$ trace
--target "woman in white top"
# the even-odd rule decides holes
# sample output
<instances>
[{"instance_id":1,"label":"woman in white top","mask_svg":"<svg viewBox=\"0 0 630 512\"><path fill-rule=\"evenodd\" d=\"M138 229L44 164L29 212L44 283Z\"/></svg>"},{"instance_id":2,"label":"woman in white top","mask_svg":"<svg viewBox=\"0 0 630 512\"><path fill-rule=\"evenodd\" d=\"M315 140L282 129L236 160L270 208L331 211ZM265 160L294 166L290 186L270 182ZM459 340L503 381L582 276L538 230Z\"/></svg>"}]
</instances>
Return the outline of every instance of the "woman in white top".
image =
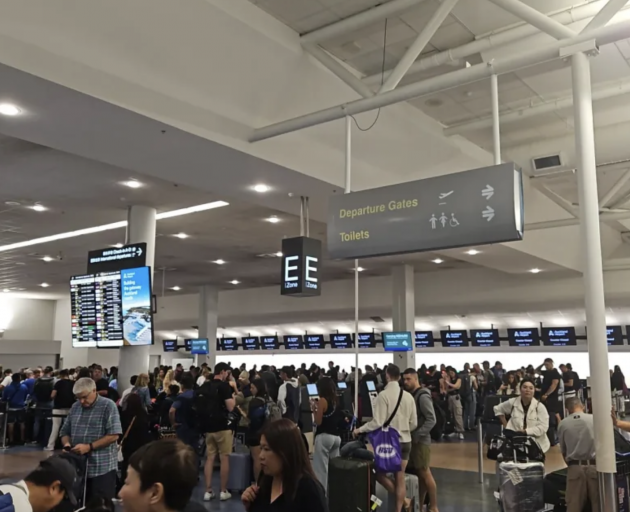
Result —
<instances>
[{"instance_id":1,"label":"woman in white top","mask_svg":"<svg viewBox=\"0 0 630 512\"><path fill-rule=\"evenodd\" d=\"M503 383L499 389L497 395L504 395L508 396L519 395L519 390L520 388L518 379L515 372L508 372L505 377Z\"/></svg>"},{"instance_id":2,"label":"woman in white top","mask_svg":"<svg viewBox=\"0 0 630 512\"><path fill-rule=\"evenodd\" d=\"M546 407L534 398L535 388L533 382L525 377L520 384L520 397L516 397L502 403L494 407L494 412L505 428L533 437L538 443L545 454L550 448L550 443L546 435L549 425L549 416ZM510 416L509 423L506 419L506 416Z\"/></svg>"}]
</instances>

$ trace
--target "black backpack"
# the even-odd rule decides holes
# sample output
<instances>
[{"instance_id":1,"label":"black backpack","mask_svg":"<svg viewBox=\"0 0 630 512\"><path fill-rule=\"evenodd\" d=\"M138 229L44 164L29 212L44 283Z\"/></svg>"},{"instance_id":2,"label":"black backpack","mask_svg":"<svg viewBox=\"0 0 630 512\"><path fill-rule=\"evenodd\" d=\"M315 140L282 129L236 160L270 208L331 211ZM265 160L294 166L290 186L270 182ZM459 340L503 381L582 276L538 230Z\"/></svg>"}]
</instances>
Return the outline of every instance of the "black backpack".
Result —
<instances>
[{"instance_id":1,"label":"black backpack","mask_svg":"<svg viewBox=\"0 0 630 512\"><path fill-rule=\"evenodd\" d=\"M441 439L443 435L447 434L447 418L441 405L438 400L433 400L433 405L436 418L436 423L430 432L431 440L437 441Z\"/></svg>"},{"instance_id":2,"label":"black backpack","mask_svg":"<svg viewBox=\"0 0 630 512\"><path fill-rule=\"evenodd\" d=\"M459 374L461 380L461 384L459 392L462 398L467 398L471 396L472 392L471 380L470 375L466 373Z\"/></svg>"},{"instance_id":3,"label":"black backpack","mask_svg":"<svg viewBox=\"0 0 630 512\"><path fill-rule=\"evenodd\" d=\"M300 391L299 387L287 383L285 387L286 387L286 396L285 401L286 407L286 411L283 417L289 419L297 424L299 420L300 410Z\"/></svg>"},{"instance_id":4,"label":"black backpack","mask_svg":"<svg viewBox=\"0 0 630 512\"><path fill-rule=\"evenodd\" d=\"M219 389L220 383L214 381L203 383L200 389L194 392L191 407L193 417L195 422L199 428L201 433L205 433L211 430L213 424L219 420L223 420L227 421L227 410L219 397Z\"/></svg>"},{"instance_id":5,"label":"black backpack","mask_svg":"<svg viewBox=\"0 0 630 512\"><path fill-rule=\"evenodd\" d=\"M54 388L54 379L46 377L44 377L37 380L34 385L33 394L35 398L37 403L44 403L52 401L51 395Z\"/></svg>"}]
</instances>

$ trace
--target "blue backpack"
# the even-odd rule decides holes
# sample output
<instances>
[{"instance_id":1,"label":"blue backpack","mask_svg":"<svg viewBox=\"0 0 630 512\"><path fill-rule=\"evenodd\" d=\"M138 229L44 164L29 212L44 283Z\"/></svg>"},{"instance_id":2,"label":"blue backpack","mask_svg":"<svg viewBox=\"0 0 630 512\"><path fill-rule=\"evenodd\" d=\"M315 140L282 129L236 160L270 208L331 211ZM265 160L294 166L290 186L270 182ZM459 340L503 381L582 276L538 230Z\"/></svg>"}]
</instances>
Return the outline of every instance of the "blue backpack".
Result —
<instances>
[{"instance_id":1,"label":"blue backpack","mask_svg":"<svg viewBox=\"0 0 630 512\"><path fill-rule=\"evenodd\" d=\"M15 508L11 494L5 494L0 490L0 512L15 512Z\"/></svg>"}]
</instances>

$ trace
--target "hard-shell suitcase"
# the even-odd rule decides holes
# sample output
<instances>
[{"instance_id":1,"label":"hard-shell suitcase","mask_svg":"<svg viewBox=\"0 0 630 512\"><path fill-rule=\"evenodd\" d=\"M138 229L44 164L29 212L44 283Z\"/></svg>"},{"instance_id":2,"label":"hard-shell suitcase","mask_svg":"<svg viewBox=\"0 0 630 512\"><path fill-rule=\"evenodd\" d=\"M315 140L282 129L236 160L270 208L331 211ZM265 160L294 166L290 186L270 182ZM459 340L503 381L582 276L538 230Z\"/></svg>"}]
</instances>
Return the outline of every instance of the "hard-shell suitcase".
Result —
<instances>
[{"instance_id":1,"label":"hard-shell suitcase","mask_svg":"<svg viewBox=\"0 0 630 512\"><path fill-rule=\"evenodd\" d=\"M406 498L411 499L410 512L420 512L422 509L420 502L418 476L406 473L405 475L406 493ZM396 503L396 499L395 495L389 493L377 481L375 495L383 502L379 508L383 512L397 512L395 509Z\"/></svg>"},{"instance_id":2,"label":"hard-shell suitcase","mask_svg":"<svg viewBox=\"0 0 630 512\"><path fill-rule=\"evenodd\" d=\"M248 488L251 484L252 480L252 470L251 457L249 453L231 453L229 456L229 473L227 487L229 491L241 492Z\"/></svg>"},{"instance_id":3,"label":"hard-shell suitcase","mask_svg":"<svg viewBox=\"0 0 630 512\"><path fill-rule=\"evenodd\" d=\"M527 462L527 463L507 461L498 464L499 486L499 491L501 502L504 512L539 512L545 508L544 491L544 463L538 462Z\"/></svg>"},{"instance_id":4,"label":"hard-shell suitcase","mask_svg":"<svg viewBox=\"0 0 630 512\"><path fill-rule=\"evenodd\" d=\"M375 493L375 486L376 482L373 462L357 459L338 457L330 460L328 476L328 488L329 508L330 512L369 512L372 505L372 497Z\"/></svg>"}]
</instances>

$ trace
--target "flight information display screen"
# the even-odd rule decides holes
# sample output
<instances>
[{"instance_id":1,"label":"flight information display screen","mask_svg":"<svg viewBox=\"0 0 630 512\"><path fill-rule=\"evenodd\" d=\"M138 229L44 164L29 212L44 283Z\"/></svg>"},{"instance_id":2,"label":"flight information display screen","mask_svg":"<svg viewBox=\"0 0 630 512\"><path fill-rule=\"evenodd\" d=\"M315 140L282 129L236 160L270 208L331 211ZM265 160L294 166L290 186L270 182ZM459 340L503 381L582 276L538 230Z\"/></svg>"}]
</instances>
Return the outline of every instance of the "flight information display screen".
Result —
<instances>
[{"instance_id":1,"label":"flight information display screen","mask_svg":"<svg viewBox=\"0 0 630 512\"><path fill-rule=\"evenodd\" d=\"M470 330L470 337L471 343L473 347L500 347L500 342L498 330L494 329L487 329L485 330Z\"/></svg>"},{"instance_id":2,"label":"flight information display screen","mask_svg":"<svg viewBox=\"0 0 630 512\"><path fill-rule=\"evenodd\" d=\"M284 335L283 339L285 347L285 350L298 350L304 348L304 343L302 335Z\"/></svg>"},{"instance_id":3,"label":"flight information display screen","mask_svg":"<svg viewBox=\"0 0 630 512\"><path fill-rule=\"evenodd\" d=\"M345 334L330 334L330 340L331 348L336 349L348 349L354 347L352 340L352 336L349 334L343 333Z\"/></svg>"},{"instance_id":4,"label":"flight information display screen","mask_svg":"<svg viewBox=\"0 0 630 512\"><path fill-rule=\"evenodd\" d=\"M410 332L384 332L382 335L384 347L385 351L409 351L413 350L413 344L412 337Z\"/></svg>"},{"instance_id":5,"label":"flight information display screen","mask_svg":"<svg viewBox=\"0 0 630 512\"><path fill-rule=\"evenodd\" d=\"M242 337L241 339L242 345L244 350L259 350L260 348L260 342L259 337L255 336L251 336L247 337Z\"/></svg>"},{"instance_id":6,"label":"flight information display screen","mask_svg":"<svg viewBox=\"0 0 630 512\"><path fill-rule=\"evenodd\" d=\"M151 267L141 267L131 269L72 277L70 281L71 303L71 327L73 348L99 347L104 348L113 347L151 345L153 341L153 323L151 279Z\"/></svg>"},{"instance_id":7,"label":"flight information display screen","mask_svg":"<svg viewBox=\"0 0 630 512\"><path fill-rule=\"evenodd\" d=\"M279 348L279 341L278 336L262 336L261 339L261 348L265 350L278 350Z\"/></svg>"},{"instance_id":8,"label":"flight information display screen","mask_svg":"<svg viewBox=\"0 0 630 512\"><path fill-rule=\"evenodd\" d=\"M177 341L176 339L174 340L163 340L163 348L164 352L176 352L178 349L177 345Z\"/></svg>"},{"instance_id":9,"label":"flight information display screen","mask_svg":"<svg viewBox=\"0 0 630 512\"><path fill-rule=\"evenodd\" d=\"M543 327L541 331L541 337L545 346L576 346L576 336L574 327L567 327L557 328Z\"/></svg>"},{"instance_id":10,"label":"flight information display screen","mask_svg":"<svg viewBox=\"0 0 630 512\"><path fill-rule=\"evenodd\" d=\"M324 339L324 335L318 334L311 335L305 335L304 337L305 349L323 349L325 344Z\"/></svg>"},{"instance_id":11,"label":"flight information display screen","mask_svg":"<svg viewBox=\"0 0 630 512\"><path fill-rule=\"evenodd\" d=\"M191 351L192 343L192 339L184 339L184 345L185 351L189 352ZM217 347L220 348L219 345L219 340L217 340Z\"/></svg>"},{"instance_id":12,"label":"flight information display screen","mask_svg":"<svg viewBox=\"0 0 630 512\"><path fill-rule=\"evenodd\" d=\"M415 331L415 348L434 348L434 339L433 332L429 331Z\"/></svg>"},{"instance_id":13,"label":"flight information display screen","mask_svg":"<svg viewBox=\"0 0 630 512\"><path fill-rule=\"evenodd\" d=\"M237 338L233 337L219 338L219 347L221 351L238 351L238 345Z\"/></svg>"},{"instance_id":14,"label":"flight information display screen","mask_svg":"<svg viewBox=\"0 0 630 512\"><path fill-rule=\"evenodd\" d=\"M376 341L374 333L358 333L359 345L359 349L374 348L376 347Z\"/></svg>"},{"instance_id":15,"label":"flight information display screen","mask_svg":"<svg viewBox=\"0 0 630 512\"><path fill-rule=\"evenodd\" d=\"M607 326L607 342L609 346L613 345L617 346L618 345L623 345L623 335L621 326Z\"/></svg>"},{"instance_id":16,"label":"flight information display screen","mask_svg":"<svg viewBox=\"0 0 630 512\"><path fill-rule=\"evenodd\" d=\"M508 329L508 335L509 345L513 347L523 347L540 346L540 338L538 328L523 328L521 329Z\"/></svg>"},{"instance_id":17,"label":"flight information display screen","mask_svg":"<svg viewBox=\"0 0 630 512\"><path fill-rule=\"evenodd\" d=\"M196 355L205 355L209 354L209 339L191 339L191 354Z\"/></svg>"},{"instance_id":18,"label":"flight information display screen","mask_svg":"<svg viewBox=\"0 0 630 512\"><path fill-rule=\"evenodd\" d=\"M451 330L449 331L441 331L441 339L443 347L451 347L455 348L462 347L469 347L469 341L467 331L463 330Z\"/></svg>"}]
</instances>

